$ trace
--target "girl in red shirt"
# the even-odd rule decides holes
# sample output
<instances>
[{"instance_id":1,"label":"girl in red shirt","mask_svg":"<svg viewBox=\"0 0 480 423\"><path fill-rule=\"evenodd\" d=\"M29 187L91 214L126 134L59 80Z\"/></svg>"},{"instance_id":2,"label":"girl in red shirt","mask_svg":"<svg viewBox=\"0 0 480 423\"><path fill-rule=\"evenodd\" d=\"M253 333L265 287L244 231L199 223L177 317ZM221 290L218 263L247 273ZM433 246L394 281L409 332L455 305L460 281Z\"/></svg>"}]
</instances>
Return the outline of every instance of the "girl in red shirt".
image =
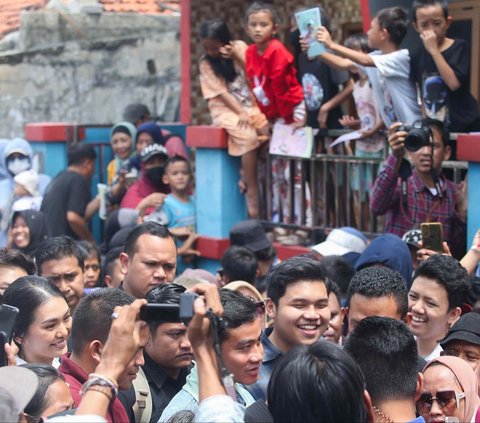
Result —
<instances>
[{"instance_id":1,"label":"girl in red shirt","mask_svg":"<svg viewBox=\"0 0 480 423\"><path fill-rule=\"evenodd\" d=\"M277 21L275 9L270 3L255 2L246 11L246 28L247 34L255 42L246 49L246 72L249 83L263 113L272 121L281 118L287 123L292 123L296 127L304 126L306 113L302 87L298 81L293 57L280 41L273 38L277 28Z\"/></svg>"}]
</instances>

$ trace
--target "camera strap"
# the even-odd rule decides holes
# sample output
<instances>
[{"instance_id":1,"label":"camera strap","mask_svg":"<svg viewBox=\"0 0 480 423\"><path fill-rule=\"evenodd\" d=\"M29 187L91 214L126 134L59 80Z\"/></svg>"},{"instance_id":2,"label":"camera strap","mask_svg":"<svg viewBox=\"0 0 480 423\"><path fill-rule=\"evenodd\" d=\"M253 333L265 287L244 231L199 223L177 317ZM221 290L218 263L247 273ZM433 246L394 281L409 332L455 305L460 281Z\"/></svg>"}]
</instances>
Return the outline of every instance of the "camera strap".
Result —
<instances>
[{"instance_id":1,"label":"camera strap","mask_svg":"<svg viewBox=\"0 0 480 423\"><path fill-rule=\"evenodd\" d=\"M437 192L437 195L440 200L442 200L443 196L442 190L440 182L439 173L434 167L434 154L433 133L431 129L431 128L429 128L430 138L432 139L431 148L431 176L434 183L435 188Z\"/></svg>"},{"instance_id":2,"label":"camera strap","mask_svg":"<svg viewBox=\"0 0 480 423\"><path fill-rule=\"evenodd\" d=\"M432 169L431 174L437 193L438 198L441 200L443 199L443 194L439 176L438 171L434 169Z\"/></svg>"},{"instance_id":3,"label":"camera strap","mask_svg":"<svg viewBox=\"0 0 480 423\"><path fill-rule=\"evenodd\" d=\"M401 187L402 205L405 213L408 214L408 179L412 174L412 169L410 163L406 159L402 159L402 161L399 168L398 173L401 179Z\"/></svg>"},{"instance_id":4,"label":"camera strap","mask_svg":"<svg viewBox=\"0 0 480 423\"><path fill-rule=\"evenodd\" d=\"M220 366L220 378L227 394L229 396L235 401L237 401L237 397L235 388L234 383L233 374L228 372L221 354L221 351L219 335L219 330L221 326L225 325L224 320L220 317L217 316L210 311L207 314L211 322L213 332L214 340L214 349L218 359Z\"/></svg>"}]
</instances>

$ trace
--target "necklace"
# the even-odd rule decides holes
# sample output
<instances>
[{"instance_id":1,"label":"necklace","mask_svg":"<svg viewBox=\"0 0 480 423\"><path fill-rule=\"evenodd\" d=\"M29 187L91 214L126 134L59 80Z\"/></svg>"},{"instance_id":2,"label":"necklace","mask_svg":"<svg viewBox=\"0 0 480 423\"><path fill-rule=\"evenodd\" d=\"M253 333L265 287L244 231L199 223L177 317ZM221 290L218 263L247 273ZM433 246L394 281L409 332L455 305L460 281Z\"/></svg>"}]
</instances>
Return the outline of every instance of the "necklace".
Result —
<instances>
[{"instance_id":1,"label":"necklace","mask_svg":"<svg viewBox=\"0 0 480 423\"><path fill-rule=\"evenodd\" d=\"M374 404L372 407L374 412L381 418L380 422L393 423L394 423L394 420L393 420L381 410L377 407Z\"/></svg>"}]
</instances>

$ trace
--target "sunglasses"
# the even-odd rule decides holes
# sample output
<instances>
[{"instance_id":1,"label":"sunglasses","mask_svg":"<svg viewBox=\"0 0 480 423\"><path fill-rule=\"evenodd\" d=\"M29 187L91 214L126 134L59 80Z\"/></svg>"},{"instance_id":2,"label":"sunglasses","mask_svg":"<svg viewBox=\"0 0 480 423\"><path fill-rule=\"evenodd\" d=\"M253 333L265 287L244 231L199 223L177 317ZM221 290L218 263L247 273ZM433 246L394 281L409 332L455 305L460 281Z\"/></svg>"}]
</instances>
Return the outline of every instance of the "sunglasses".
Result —
<instances>
[{"instance_id":1,"label":"sunglasses","mask_svg":"<svg viewBox=\"0 0 480 423\"><path fill-rule=\"evenodd\" d=\"M265 300L258 301L254 298L246 295L246 297L250 300L255 303L256 309L256 313L259 315L261 315L265 314L265 310L266 308L265 304Z\"/></svg>"},{"instance_id":2,"label":"sunglasses","mask_svg":"<svg viewBox=\"0 0 480 423\"><path fill-rule=\"evenodd\" d=\"M441 391L436 393L436 396L432 396L432 394L428 393L423 393L420 397L417 402L417 407L420 413L431 410L432 404L435 399L441 408L445 408L451 404L452 400L455 399L457 409L459 406L460 400L466 397L465 392L457 392L453 390L449 390L447 391Z\"/></svg>"}]
</instances>

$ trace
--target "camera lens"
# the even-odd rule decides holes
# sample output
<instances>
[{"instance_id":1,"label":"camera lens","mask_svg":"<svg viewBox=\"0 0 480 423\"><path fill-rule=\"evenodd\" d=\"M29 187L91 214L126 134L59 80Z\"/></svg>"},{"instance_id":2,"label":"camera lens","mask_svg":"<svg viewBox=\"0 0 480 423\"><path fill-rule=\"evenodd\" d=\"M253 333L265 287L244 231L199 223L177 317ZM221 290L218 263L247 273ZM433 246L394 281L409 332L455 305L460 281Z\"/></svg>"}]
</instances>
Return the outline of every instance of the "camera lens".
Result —
<instances>
[{"instance_id":1,"label":"camera lens","mask_svg":"<svg viewBox=\"0 0 480 423\"><path fill-rule=\"evenodd\" d=\"M413 152L417 151L423 147L430 145L430 132L429 128L423 126L411 128L406 137L404 142L405 148L409 151Z\"/></svg>"},{"instance_id":2,"label":"camera lens","mask_svg":"<svg viewBox=\"0 0 480 423\"><path fill-rule=\"evenodd\" d=\"M412 130L407 136L405 139L405 147L408 151L412 151L413 152L418 150L421 148L425 145L424 140L421 134L418 134L416 130ZM427 139L427 143L428 145L428 141Z\"/></svg>"}]
</instances>

